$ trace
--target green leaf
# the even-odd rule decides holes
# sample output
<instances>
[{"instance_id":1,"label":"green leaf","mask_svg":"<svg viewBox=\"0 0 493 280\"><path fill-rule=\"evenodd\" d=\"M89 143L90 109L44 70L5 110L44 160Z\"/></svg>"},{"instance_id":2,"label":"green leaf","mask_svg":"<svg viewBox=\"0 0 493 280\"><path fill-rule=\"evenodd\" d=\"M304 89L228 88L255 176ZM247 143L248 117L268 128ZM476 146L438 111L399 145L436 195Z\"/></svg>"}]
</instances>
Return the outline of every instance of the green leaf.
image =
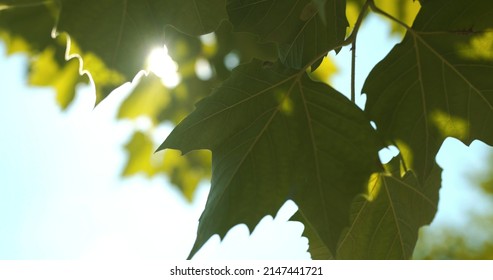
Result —
<instances>
[{"instance_id":1,"label":"green leaf","mask_svg":"<svg viewBox=\"0 0 493 280\"><path fill-rule=\"evenodd\" d=\"M19 52L37 53L43 50L47 47L53 45L53 40L50 36L55 23L55 17L50 8L46 5L38 5L20 8L15 8L15 4L23 5L23 2L17 3L8 3L14 1L7 1L6 6L13 7L4 10L0 10L0 36L6 43L9 54Z\"/></svg>"},{"instance_id":2,"label":"green leaf","mask_svg":"<svg viewBox=\"0 0 493 280\"><path fill-rule=\"evenodd\" d=\"M395 157L388 167L392 169L385 173L375 174L369 185L369 196L359 196L354 200L351 210L351 225L346 231L338 246L337 259L411 259L418 237L418 232L421 226L431 223L437 210L438 198L438 193L440 186L441 169L435 165L430 176L424 184L419 183L413 171L408 171L401 177L399 170L399 159Z\"/></svg>"},{"instance_id":3,"label":"green leaf","mask_svg":"<svg viewBox=\"0 0 493 280\"><path fill-rule=\"evenodd\" d=\"M429 175L435 164L435 156L444 139L449 136L457 138L467 144L476 138L493 145L493 101L493 38L492 1L439 0L422 2L422 7L412 28L407 33L403 41L394 47L387 57L374 68L365 83L363 90L368 96L366 110L385 139L396 144L401 152L406 166L415 172L421 183Z\"/></svg>"},{"instance_id":4,"label":"green leaf","mask_svg":"<svg viewBox=\"0 0 493 280\"><path fill-rule=\"evenodd\" d=\"M126 118L131 119L135 119L142 116L146 116L150 118L154 125L159 123L158 116L160 111L170 103L170 96L167 88L162 83L160 78L152 73L146 76L143 76L137 85L119 107L117 118L122 119Z\"/></svg>"},{"instance_id":5,"label":"green leaf","mask_svg":"<svg viewBox=\"0 0 493 280\"><path fill-rule=\"evenodd\" d=\"M60 36L54 40L51 36L60 7L51 1L27 1L7 1L5 5L10 8L0 11L0 37L6 42L8 53L15 53L24 52L30 55L28 80L31 85L40 86L49 86L54 87L58 104L64 109L68 107L74 98L77 85L88 82L87 77L80 77L79 70L79 62L74 59L66 61L65 52L67 41L66 36ZM118 75L103 66L97 57L93 55L87 55L85 63L89 65L95 84L96 90L100 98L124 81ZM78 50L77 45L72 40L71 49Z\"/></svg>"},{"instance_id":6,"label":"green leaf","mask_svg":"<svg viewBox=\"0 0 493 280\"><path fill-rule=\"evenodd\" d=\"M291 217L290 221L296 221L301 222L304 226L304 230L302 235L308 238L309 242L309 247L308 251L309 251L313 260L326 260L334 258L327 246L323 241L322 237L318 236L316 229L303 217L302 213L298 211Z\"/></svg>"},{"instance_id":7,"label":"green leaf","mask_svg":"<svg viewBox=\"0 0 493 280\"><path fill-rule=\"evenodd\" d=\"M262 40L277 42L279 46L279 54L282 62L292 68L299 69L311 63L313 64L313 70L317 68L320 62L315 59L331 50L339 48L344 39L348 24L345 14L345 0L328 0L324 3L307 0L273 0L261 1L251 0L247 1L239 0L229 0L228 5L228 13L236 31L245 31L259 35ZM324 7L323 14L324 18L319 16L320 7Z\"/></svg>"},{"instance_id":8,"label":"green leaf","mask_svg":"<svg viewBox=\"0 0 493 280\"><path fill-rule=\"evenodd\" d=\"M52 86L56 91L56 100L58 104L62 109L66 109L71 104L75 97L76 93L76 86L83 82L87 82L84 76L79 76L79 61L75 59L64 61L64 53L61 47L55 48L51 46L48 47L34 59L30 63L29 76L28 81L30 85L37 86Z\"/></svg>"},{"instance_id":9,"label":"green leaf","mask_svg":"<svg viewBox=\"0 0 493 280\"><path fill-rule=\"evenodd\" d=\"M62 0L62 6L56 32L67 32L72 40L77 43L80 49L76 50L71 49L70 53L80 54L84 62L84 69L88 70L96 81L97 74L92 72L102 69L107 69L113 71L112 75L115 86L133 78L137 72L144 69L146 59L151 49L164 45L164 29L166 25L172 25L184 32L196 35L212 32L226 16L225 5L225 0L210 0L204 1L192 0L174 1L170 0L130 1L113 0L109 1L89 0ZM98 101L102 100L112 89L98 93Z\"/></svg>"},{"instance_id":10,"label":"green leaf","mask_svg":"<svg viewBox=\"0 0 493 280\"><path fill-rule=\"evenodd\" d=\"M168 150L161 154L153 154L154 144L148 132L137 131L133 135L129 142L124 146L128 154L128 159L122 174L124 177L138 174L142 174L148 177L154 176L157 174L166 174L173 185L177 187L188 201L192 201L196 188L201 181L210 178L210 152L202 150L190 153L185 156L181 156L179 152L174 150Z\"/></svg>"},{"instance_id":11,"label":"green leaf","mask_svg":"<svg viewBox=\"0 0 493 280\"><path fill-rule=\"evenodd\" d=\"M8 53L25 53L30 56L28 76L28 84L35 86L50 86L54 88L56 92L56 100L62 109L66 109L75 97L75 89L78 84L88 82L87 78L79 76L79 65L78 61L74 59L69 61L65 61L65 52L66 40L62 36L53 41L50 34L55 24L58 7L49 1L2 1L7 8L4 10L0 10L0 38L6 42Z\"/></svg>"},{"instance_id":12,"label":"green leaf","mask_svg":"<svg viewBox=\"0 0 493 280\"><path fill-rule=\"evenodd\" d=\"M377 153L379 146L374 131L360 110L339 93L325 84L311 81L304 71L297 72L274 64L255 61L249 64L238 67L227 80L208 97L199 102L195 111L177 126L158 150L167 148L178 149L185 153L199 149L208 149L212 151L212 184L205 210L200 219L198 234L191 256L215 233L223 237L230 228L244 222L251 231L264 215L274 215L287 199L292 199L298 206L307 222L311 224L328 248L335 248L341 232L348 223L349 206L355 195L362 192L370 174L379 168Z\"/></svg>"}]
</instances>

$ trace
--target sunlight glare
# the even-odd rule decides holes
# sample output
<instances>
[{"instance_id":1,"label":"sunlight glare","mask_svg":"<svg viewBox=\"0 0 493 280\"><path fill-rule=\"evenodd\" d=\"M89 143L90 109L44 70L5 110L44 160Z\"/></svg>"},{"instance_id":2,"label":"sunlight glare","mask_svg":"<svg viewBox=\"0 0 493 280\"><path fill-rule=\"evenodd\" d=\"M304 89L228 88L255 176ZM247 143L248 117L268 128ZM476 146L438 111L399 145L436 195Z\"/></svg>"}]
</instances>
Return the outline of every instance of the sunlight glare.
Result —
<instances>
[{"instance_id":1,"label":"sunlight glare","mask_svg":"<svg viewBox=\"0 0 493 280\"><path fill-rule=\"evenodd\" d=\"M226 67L230 70L231 70L236 67L240 64L240 59L238 55L234 52L229 52L224 58L224 63Z\"/></svg>"},{"instance_id":2,"label":"sunlight glare","mask_svg":"<svg viewBox=\"0 0 493 280\"><path fill-rule=\"evenodd\" d=\"M196 61L195 66L195 72L198 78L202 80L208 80L212 77L213 73L212 67L211 66L207 59L202 58L198 58Z\"/></svg>"},{"instance_id":3,"label":"sunlight glare","mask_svg":"<svg viewBox=\"0 0 493 280\"><path fill-rule=\"evenodd\" d=\"M165 45L162 47L153 49L148 57L147 62L147 70L154 73L156 76L160 77L162 82L165 86L169 88L173 88L177 86L180 82L181 78L177 71L178 67L177 63L168 55L168 50Z\"/></svg>"}]
</instances>

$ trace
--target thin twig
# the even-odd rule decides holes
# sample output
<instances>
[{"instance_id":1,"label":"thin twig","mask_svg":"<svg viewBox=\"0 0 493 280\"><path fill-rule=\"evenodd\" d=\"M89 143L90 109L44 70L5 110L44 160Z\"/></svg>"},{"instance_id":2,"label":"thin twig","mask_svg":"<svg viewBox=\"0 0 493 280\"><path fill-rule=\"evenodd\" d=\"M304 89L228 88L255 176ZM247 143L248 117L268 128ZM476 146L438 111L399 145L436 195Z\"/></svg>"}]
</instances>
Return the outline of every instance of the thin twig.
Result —
<instances>
[{"instance_id":1,"label":"thin twig","mask_svg":"<svg viewBox=\"0 0 493 280\"><path fill-rule=\"evenodd\" d=\"M363 6L355 24L355 25L350 35L344 41L337 45L325 51L314 59L302 67L302 71L300 71L300 75L306 71L306 69L315 63L320 59L327 55L327 53L331 51L351 44L354 42L359 29L365 14L368 9L370 4L368 0L367 0Z\"/></svg>"},{"instance_id":2,"label":"thin twig","mask_svg":"<svg viewBox=\"0 0 493 280\"><path fill-rule=\"evenodd\" d=\"M354 103L355 103L356 95L355 85L356 69L356 47L357 35L358 31L369 5L369 1L366 1L360 13L356 22L352 33L350 37L353 36L352 39L351 46L352 44L351 51L352 54L351 59L351 93L350 100Z\"/></svg>"},{"instance_id":3,"label":"thin twig","mask_svg":"<svg viewBox=\"0 0 493 280\"><path fill-rule=\"evenodd\" d=\"M356 35L355 38L353 42L352 41L351 53L352 51L351 64L351 100L354 104L355 102L356 97L355 90L355 86L356 66Z\"/></svg>"}]
</instances>

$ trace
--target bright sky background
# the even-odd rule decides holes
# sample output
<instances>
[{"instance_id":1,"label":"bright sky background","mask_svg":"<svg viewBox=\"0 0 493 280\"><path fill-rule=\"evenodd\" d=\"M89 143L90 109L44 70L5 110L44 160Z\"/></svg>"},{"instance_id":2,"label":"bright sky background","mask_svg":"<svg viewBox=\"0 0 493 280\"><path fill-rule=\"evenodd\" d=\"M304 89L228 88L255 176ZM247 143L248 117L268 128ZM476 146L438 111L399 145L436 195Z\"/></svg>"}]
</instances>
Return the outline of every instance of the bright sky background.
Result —
<instances>
[{"instance_id":1,"label":"bright sky background","mask_svg":"<svg viewBox=\"0 0 493 280\"><path fill-rule=\"evenodd\" d=\"M195 239L198 218L204 206L208 190L207 181L200 187L193 204L188 204L163 176L150 180L139 176L122 180L119 175L127 158L122 147L129 139L136 124L129 122L115 122L117 105L125 98L125 86L93 109L95 97L90 87L80 88L75 102L66 112L62 112L55 103L54 92L50 89L31 88L25 85L26 57L19 55L5 57L5 45L0 45L0 224L0 259L76 259L80 258L127 259L185 259ZM308 259L308 239L300 237L304 227L300 223L286 222L297 207L292 202L288 202L275 219L266 217L250 237L245 226L238 226L231 230L221 244L217 236L212 238L194 259ZM434 223L451 222L460 225L463 221L462 210L469 206L482 207L475 194L463 195L468 183L463 176L465 168L481 169L486 158L487 145L476 142L469 148L454 140L447 140L447 148L438 155L438 162L445 170L439 212ZM359 41L374 44L373 48L359 47L357 57L357 82L359 89L372 66L385 56L397 39L389 40L377 17L371 17L365 21L358 36ZM345 67L334 79L335 87L349 93L350 70ZM336 57L349 66L350 53L347 47ZM161 132L163 141L168 130L164 127Z\"/></svg>"}]
</instances>

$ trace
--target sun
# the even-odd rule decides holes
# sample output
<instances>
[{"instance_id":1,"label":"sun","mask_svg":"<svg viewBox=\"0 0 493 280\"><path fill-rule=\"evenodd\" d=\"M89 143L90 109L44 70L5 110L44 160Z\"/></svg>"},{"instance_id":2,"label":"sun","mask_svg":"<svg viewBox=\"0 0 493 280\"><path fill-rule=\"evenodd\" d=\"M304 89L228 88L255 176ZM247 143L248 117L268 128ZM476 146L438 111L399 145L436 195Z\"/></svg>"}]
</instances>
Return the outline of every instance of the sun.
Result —
<instances>
[{"instance_id":1,"label":"sun","mask_svg":"<svg viewBox=\"0 0 493 280\"><path fill-rule=\"evenodd\" d=\"M168 55L168 50L165 45L162 47L154 48L150 53L147 59L147 71L154 73L156 76L160 77L162 82L166 87L170 88L174 88L180 83L181 79L180 75L177 71L178 67L177 63Z\"/></svg>"}]
</instances>

